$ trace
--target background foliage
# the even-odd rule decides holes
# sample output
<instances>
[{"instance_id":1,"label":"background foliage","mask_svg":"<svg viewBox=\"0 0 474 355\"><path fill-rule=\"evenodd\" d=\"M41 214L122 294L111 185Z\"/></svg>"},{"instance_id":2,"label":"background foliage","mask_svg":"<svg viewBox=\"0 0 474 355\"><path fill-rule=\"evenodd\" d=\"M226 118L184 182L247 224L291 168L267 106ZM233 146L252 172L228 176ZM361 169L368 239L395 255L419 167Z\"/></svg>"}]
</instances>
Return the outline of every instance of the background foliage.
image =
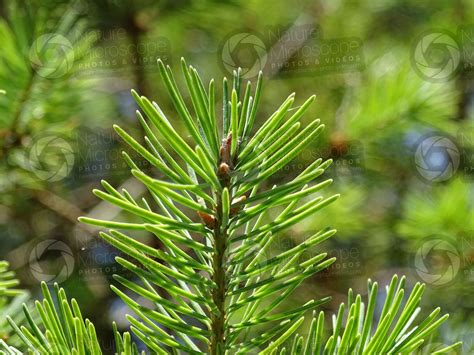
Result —
<instances>
[{"instance_id":1,"label":"background foliage","mask_svg":"<svg viewBox=\"0 0 474 355\"><path fill-rule=\"evenodd\" d=\"M278 247L285 251L307 232L331 224L339 233L322 247L339 260L323 274L307 282L297 297L335 295L331 304L324 306L334 311L350 287L365 296L367 277L387 284L393 273L407 274L409 286L421 281L428 283L424 300L429 309L438 306L456 318L450 330L443 326L440 344L463 340L466 354L474 342L474 330L468 321L472 316L474 223L472 174L474 143L472 73L461 69L453 78L436 83L419 76L412 61L414 48L421 33L438 29L458 33L459 26L473 25L473 3L468 1L444 2L389 1L348 3L328 1L279 2L271 6L262 1L237 2L147 1L16 1L1 1L0 39L2 44L0 64L0 116L0 213L1 259L9 260L24 286L37 294L40 280L57 281L80 303L85 317L92 319L102 339L109 339L112 347L111 319L117 319L119 329L126 326L123 303L106 287L116 267L112 259L116 252L96 239L96 230L77 225L77 217L88 213L108 219L115 218L119 211L97 202L90 192L104 178L115 185L122 181L129 192L140 195L145 192L132 180L124 180L128 173L119 153L123 147L112 130L113 122L140 136L129 89L133 87L171 112L173 106L158 79L159 73L154 59L159 55L177 70L181 55L198 68L206 81L217 74L228 75L222 55L226 42L235 33L254 33L264 37L268 30L304 23L319 29L324 39L357 38L363 45L363 67L349 72L338 66L329 74L291 71L268 74L259 120L271 113L289 92L296 91L299 97L318 96L304 120L306 124L317 116L327 126L319 141L287 168L288 174L294 174L314 157L333 158L335 162L327 174L335 180L329 192L341 193L341 199L314 218L289 231ZM434 182L421 172L415 154L423 139L432 135L448 137L458 150L459 166L445 181ZM54 34L59 48L48 54L40 50L44 34ZM451 156L442 150L433 156L442 166ZM426 255L425 249L434 245L442 245ZM432 275L447 275L441 282ZM144 233L144 240L154 241Z\"/></svg>"}]
</instances>

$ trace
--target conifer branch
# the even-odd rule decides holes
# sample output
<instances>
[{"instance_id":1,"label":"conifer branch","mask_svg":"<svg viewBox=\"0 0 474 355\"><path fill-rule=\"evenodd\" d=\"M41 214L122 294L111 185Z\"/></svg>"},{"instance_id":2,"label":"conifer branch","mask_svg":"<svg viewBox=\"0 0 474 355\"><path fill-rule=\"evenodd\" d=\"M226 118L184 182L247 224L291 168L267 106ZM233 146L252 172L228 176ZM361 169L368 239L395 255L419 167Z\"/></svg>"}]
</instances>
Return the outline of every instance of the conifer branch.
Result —
<instances>
[{"instance_id":1,"label":"conifer branch","mask_svg":"<svg viewBox=\"0 0 474 355\"><path fill-rule=\"evenodd\" d=\"M119 191L107 182L102 182L103 190L93 190L96 196L135 216L133 221L110 221L81 217L80 221L108 229L98 235L125 255L115 259L135 277L114 276L116 283L110 287L135 315L127 315L131 331L151 352L160 354L173 353L199 354L205 352L215 355L248 353L256 350L261 354L356 354L407 353L419 348L447 317L438 308L421 322L416 322L424 286L417 283L405 302L405 278L394 277L387 289L387 295L378 323L375 314L378 286L370 281L367 305L350 290L347 305L342 304L334 317L332 330L325 334L323 311L316 316L316 310L331 299L324 297L281 308L300 285L317 273L328 268L336 259L316 250L320 244L333 236L336 230L328 228L317 231L303 242L287 250L276 252L272 246L282 233L336 201L340 195L323 196L324 190L333 180L318 181L332 162L318 159L292 179L271 187L266 182L294 159L320 135L325 126L315 119L304 127L300 120L315 100L313 95L294 111L295 94L291 94L258 129L254 129L262 94L263 76L260 72L253 94L251 82L243 86L241 70L235 71L231 82L223 80L222 125L217 122L214 80L205 86L196 70L181 60L183 80L190 98L186 103L170 68L159 60L159 70L177 114L187 129L190 139L179 133L159 105L133 90L132 94L138 105L137 117L146 134L143 145L120 127L114 126L117 133L132 149L151 164L163 177L146 173L124 151L124 156L133 176L148 189L149 197L138 200L126 190ZM56 304L47 286L42 284L43 302L37 302L36 309L44 324L40 329L33 320L27 306L24 310L30 328L19 327L10 319L11 326L32 352L51 353L51 349L60 349L61 353L102 354L92 323L83 319L76 301L67 299L64 291L55 284ZM138 354L137 346L131 342L131 333L120 334L113 325L117 354ZM134 231L148 232L162 242L162 250L151 247L133 235ZM313 317L308 334L302 336L297 334L307 314L312 311ZM16 353L3 346L7 354Z\"/></svg>"}]
</instances>

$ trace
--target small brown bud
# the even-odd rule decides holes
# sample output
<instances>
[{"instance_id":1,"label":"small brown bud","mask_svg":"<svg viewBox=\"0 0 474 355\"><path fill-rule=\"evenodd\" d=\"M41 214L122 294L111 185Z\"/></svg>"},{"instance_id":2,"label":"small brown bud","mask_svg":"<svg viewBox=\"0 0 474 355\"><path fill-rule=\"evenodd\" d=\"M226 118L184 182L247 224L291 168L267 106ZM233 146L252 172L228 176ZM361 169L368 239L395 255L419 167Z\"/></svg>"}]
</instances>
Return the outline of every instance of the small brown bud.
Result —
<instances>
[{"instance_id":1,"label":"small brown bud","mask_svg":"<svg viewBox=\"0 0 474 355\"><path fill-rule=\"evenodd\" d=\"M229 165L231 165L231 149L232 133L229 133L227 137L228 138L223 139L221 144L220 153L220 161L225 163Z\"/></svg>"},{"instance_id":2,"label":"small brown bud","mask_svg":"<svg viewBox=\"0 0 474 355\"><path fill-rule=\"evenodd\" d=\"M206 226L211 229L214 229L216 225L216 219L215 217L211 215L201 211L197 211L198 214L201 219Z\"/></svg>"},{"instance_id":3,"label":"small brown bud","mask_svg":"<svg viewBox=\"0 0 474 355\"><path fill-rule=\"evenodd\" d=\"M228 164L223 162L219 165L219 167L217 173L218 176L220 181L223 185L224 186L228 186L230 183L231 177L230 172L231 174L231 170Z\"/></svg>"},{"instance_id":4,"label":"small brown bud","mask_svg":"<svg viewBox=\"0 0 474 355\"><path fill-rule=\"evenodd\" d=\"M218 171L218 175L221 177L228 177L230 174L230 168L228 164L223 162L223 163L220 164Z\"/></svg>"}]
</instances>

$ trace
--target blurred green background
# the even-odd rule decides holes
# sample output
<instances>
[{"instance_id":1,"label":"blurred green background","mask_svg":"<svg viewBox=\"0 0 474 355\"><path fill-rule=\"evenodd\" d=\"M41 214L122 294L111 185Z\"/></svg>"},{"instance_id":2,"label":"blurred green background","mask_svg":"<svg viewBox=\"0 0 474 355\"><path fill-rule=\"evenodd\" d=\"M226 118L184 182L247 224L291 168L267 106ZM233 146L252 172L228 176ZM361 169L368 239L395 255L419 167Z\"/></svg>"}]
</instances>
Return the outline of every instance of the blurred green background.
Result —
<instances>
[{"instance_id":1,"label":"blurred green background","mask_svg":"<svg viewBox=\"0 0 474 355\"><path fill-rule=\"evenodd\" d=\"M114 219L120 211L100 202L89 192L105 179L138 195L146 191L130 176L120 155L123 146L111 129L114 122L141 137L141 133L133 112L137 109L129 94L131 87L159 103L178 127L182 127L160 80L156 59L160 57L174 68L179 79L180 56L198 69L206 82L214 77L218 83L240 65L246 79L253 80L258 69L265 72L264 92L257 120L262 123L291 92L296 92L296 103L316 93L317 101L305 118L307 123L318 117L327 127L320 139L279 175L282 180L300 170L316 157L331 158L335 161L327 175L335 180L330 189L343 195L337 203L280 237L277 248L286 249L318 228L329 225L339 230L335 238L323 247L339 260L328 270L316 276L293 296L299 299L332 294L331 310L344 299L349 287L365 295L367 277L386 283L393 273L406 274L411 285L418 281L427 283L425 306L439 306L453 317L443 327L437 342L446 344L463 339L462 353L474 353L474 188L474 1L295 1L148 1L144 0L50 1L0 1L0 259L9 260L24 286L36 294L40 280L60 283L79 301L86 316L94 320L106 349L113 353L110 326L114 318L125 329L124 306L107 287L114 272L119 272L113 260L116 252L96 238L97 230L76 223L79 215Z\"/></svg>"}]
</instances>

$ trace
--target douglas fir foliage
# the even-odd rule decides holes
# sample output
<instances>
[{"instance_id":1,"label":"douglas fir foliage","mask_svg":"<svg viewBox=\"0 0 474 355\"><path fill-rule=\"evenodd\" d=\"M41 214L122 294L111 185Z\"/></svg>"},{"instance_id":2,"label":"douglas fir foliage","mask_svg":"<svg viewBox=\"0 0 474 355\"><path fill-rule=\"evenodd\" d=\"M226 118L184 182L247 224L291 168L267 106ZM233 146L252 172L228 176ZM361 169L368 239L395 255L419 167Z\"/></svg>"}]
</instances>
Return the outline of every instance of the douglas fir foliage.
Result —
<instances>
[{"instance_id":1,"label":"douglas fir foliage","mask_svg":"<svg viewBox=\"0 0 474 355\"><path fill-rule=\"evenodd\" d=\"M116 130L126 143L157 169L152 177L140 169L127 153L122 153L133 175L148 188L151 199L136 200L125 190L120 192L106 182L102 182L104 191L94 190L97 196L134 215L133 223L81 218L81 221L110 229L99 235L124 254L115 261L136 276L131 278L115 275L116 284L110 287L129 307L132 315L128 315L131 332L144 343L150 353L215 354L257 353L266 354L356 354L409 353L420 347L447 317L437 309L423 319L418 319L424 286L417 283L409 293L405 289L405 278L394 277L386 289L386 297L379 316L375 315L378 285L369 281L367 301L349 291L347 304L342 304L332 320L332 328L326 329L324 312L316 313L315 309L329 301L328 297L290 306L284 303L301 283L335 262L324 253L315 253L314 247L334 235L334 229L319 230L300 244L279 254L271 255L272 247L280 234L336 200L338 196L322 197L320 193L332 180L313 183L332 163L318 159L288 182L271 187L267 182L315 140L324 127L318 119L303 128L300 120L316 97L310 97L301 105L293 108L294 94L290 95L270 118L254 130L262 88L262 74L260 74L253 95L250 82L242 88L240 70L235 73L231 87L223 80L223 126L218 125L214 80L206 88L193 67L188 67L183 59L182 69L192 105L187 105L178 88L170 68L159 62L160 71L177 113L186 126L192 142L188 142L174 128L158 104L132 91L140 110L137 116L146 134L143 145L117 126ZM43 283L44 301L35 303L41 326L34 321L30 310L24 306L26 324L18 327L10 317L9 321L30 353L101 354L100 342L90 321L84 320L75 300L69 301L64 291L55 284L54 297ZM132 341L130 333L119 334L114 324L117 354L138 354L137 347ZM147 231L158 238L162 248L150 247L131 235L135 231ZM311 311L313 315L302 335L297 334L305 318ZM3 352L18 355L18 350L3 343Z\"/></svg>"}]
</instances>

